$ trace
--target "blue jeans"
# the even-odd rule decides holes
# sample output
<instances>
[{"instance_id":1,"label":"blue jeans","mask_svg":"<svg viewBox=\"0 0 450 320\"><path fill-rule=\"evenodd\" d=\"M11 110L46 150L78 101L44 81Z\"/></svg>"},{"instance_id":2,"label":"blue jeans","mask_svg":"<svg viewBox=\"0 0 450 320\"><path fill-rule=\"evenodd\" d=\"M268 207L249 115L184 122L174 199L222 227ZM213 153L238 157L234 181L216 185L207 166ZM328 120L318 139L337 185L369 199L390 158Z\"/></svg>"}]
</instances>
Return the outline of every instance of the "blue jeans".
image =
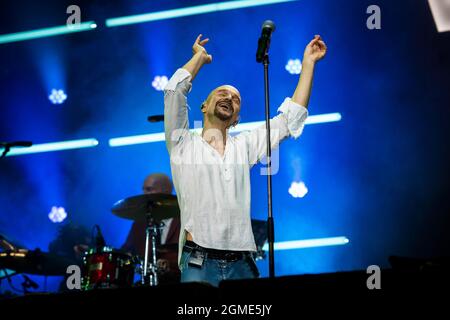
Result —
<instances>
[{"instance_id":1,"label":"blue jeans","mask_svg":"<svg viewBox=\"0 0 450 320\"><path fill-rule=\"evenodd\" d=\"M243 259L232 261L208 258L208 253L205 253L203 263L201 267L189 265L188 263L192 252L188 252L183 250L180 262L181 278L181 282L206 282L214 286L218 286L221 280L259 278L259 272L254 259L250 254L246 254Z\"/></svg>"}]
</instances>

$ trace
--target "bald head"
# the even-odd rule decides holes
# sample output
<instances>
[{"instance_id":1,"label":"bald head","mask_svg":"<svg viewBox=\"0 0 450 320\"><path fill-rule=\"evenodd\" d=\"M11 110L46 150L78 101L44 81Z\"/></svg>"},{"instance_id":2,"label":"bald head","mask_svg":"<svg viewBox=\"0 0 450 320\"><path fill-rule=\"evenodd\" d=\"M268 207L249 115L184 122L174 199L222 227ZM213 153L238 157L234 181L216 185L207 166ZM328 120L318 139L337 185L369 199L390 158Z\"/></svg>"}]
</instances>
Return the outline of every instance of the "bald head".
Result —
<instances>
[{"instance_id":1,"label":"bald head","mask_svg":"<svg viewBox=\"0 0 450 320\"><path fill-rule=\"evenodd\" d=\"M241 104L241 96L239 91L234 86L228 85L221 85L210 92L207 98L202 105L201 110L204 115L205 124L208 120L211 123L223 123L227 128L237 123L238 122Z\"/></svg>"},{"instance_id":2,"label":"bald head","mask_svg":"<svg viewBox=\"0 0 450 320\"><path fill-rule=\"evenodd\" d=\"M231 85L221 85L210 92L205 102L203 103L209 103L214 94L215 93L219 90L225 90L230 92L236 95L239 99L239 101L241 100L240 91L239 93L238 89Z\"/></svg>"},{"instance_id":3,"label":"bald head","mask_svg":"<svg viewBox=\"0 0 450 320\"><path fill-rule=\"evenodd\" d=\"M145 178L143 185L143 193L146 194L153 194L158 193L171 194L173 189L171 180L170 179L167 175L160 173L156 173L150 175Z\"/></svg>"}]
</instances>

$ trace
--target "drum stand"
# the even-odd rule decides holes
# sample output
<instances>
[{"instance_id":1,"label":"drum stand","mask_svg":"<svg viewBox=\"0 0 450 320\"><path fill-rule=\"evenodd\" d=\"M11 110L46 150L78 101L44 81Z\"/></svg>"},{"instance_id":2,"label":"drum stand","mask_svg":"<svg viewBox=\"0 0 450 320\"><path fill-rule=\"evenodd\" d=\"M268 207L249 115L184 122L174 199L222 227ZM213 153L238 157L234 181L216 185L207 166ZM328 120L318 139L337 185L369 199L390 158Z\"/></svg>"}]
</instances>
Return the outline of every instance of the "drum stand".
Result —
<instances>
[{"instance_id":1,"label":"drum stand","mask_svg":"<svg viewBox=\"0 0 450 320\"><path fill-rule=\"evenodd\" d=\"M156 238L158 230L164 226L164 223L155 221L150 212L146 214L147 227L146 225L146 236L144 261L144 265L142 268L142 277L141 281L142 285L157 286L158 284L158 270L156 254ZM149 263L149 245L151 245L152 249L151 259Z\"/></svg>"}]
</instances>

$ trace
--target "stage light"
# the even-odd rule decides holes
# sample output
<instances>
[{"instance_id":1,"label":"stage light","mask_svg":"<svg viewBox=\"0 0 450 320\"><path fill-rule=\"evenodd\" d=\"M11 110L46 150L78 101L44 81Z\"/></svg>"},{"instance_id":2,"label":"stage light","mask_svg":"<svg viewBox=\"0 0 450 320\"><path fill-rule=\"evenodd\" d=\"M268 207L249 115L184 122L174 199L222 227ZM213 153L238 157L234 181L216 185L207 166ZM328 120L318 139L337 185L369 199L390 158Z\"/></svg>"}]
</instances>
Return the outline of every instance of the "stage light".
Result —
<instances>
[{"instance_id":1,"label":"stage light","mask_svg":"<svg viewBox=\"0 0 450 320\"><path fill-rule=\"evenodd\" d=\"M300 249L329 246L345 245L349 243L349 239L342 236L340 237L319 238L313 239L299 240L279 242L274 242L274 250L281 250ZM266 243L262 249L268 252L268 244Z\"/></svg>"},{"instance_id":2,"label":"stage light","mask_svg":"<svg viewBox=\"0 0 450 320\"><path fill-rule=\"evenodd\" d=\"M109 145L112 147L116 147L130 145L147 143L160 142L165 141L165 135L163 131L159 133L147 134L143 135L129 136L113 138L109 140ZM340 113L328 113L330 114L312 115L307 118L305 122L306 125L311 124L315 124L333 122L340 121L342 117ZM236 126L229 131L230 134L236 134L243 131L248 131L264 125L266 123L263 121L253 122L241 123ZM202 129L191 129L192 132L200 133Z\"/></svg>"},{"instance_id":3,"label":"stage light","mask_svg":"<svg viewBox=\"0 0 450 320\"><path fill-rule=\"evenodd\" d=\"M450 0L428 0L429 5L436 25L438 32L443 32L450 31Z\"/></svg>"},{"instance_id":4,"label":"stage light","mask_svg":"<svg viewBox=\"0 0 450 320\"><path fill-rule=\"evenodd\" d=\"M93 30L98 26L92 21L88 22L84 22L77 25L66 25L46 28L33 30L7 34L0 35L0 44L21 41L34 39L53 36L72 33Z\"/></svg>"},{"instance_id":5,"label":"stage light","mask_svg":"<svg viewBox=\"0 0 450 320\"><path fill-rule=\"evenodd\" d=\"M299 59L289 59L285 67L286 70L291 74L300 74L302 67L301 63Z\"/></svg>"},{"instance_id":6,"label":"stage light","mask_svg":"<svg viewBox=\"0 0 450 320\"><path fill-rule=\"evenodd\" d=\"M41 144L35 144L28 148L19 148L21 149L16 148L12 149L7 155L7 157L12 156L45 152L66 150L83 148L94 147L98 145L98 141L95 139L82 139L80 140L73 140L58 142L47 143Z\"/></svg>"},{"instance_id":7,"label":"stage light","mask_svg":"<svg viewBox=\"0 0 450 320\"><path fill-rule=\"evenodd\" d=\"M64 208L62 207L53 206L50 213L48 215L49 219L54 223L60 223L66 219L67 215L67 214Z\"/></svg>"},{"instance_id":8,"label":"stage light","mask_svg":"<svg viewBox=\"0 0 450 320\"><path fill-rule=\"evenodd\" d=\"M166 76L155 76L153 82L152 80L152 84L153 88L157 90L158 91L163 91L168 82L168 77Z\"/></svg>"},{"instance_id":9,"label":"stage light","mask_svg":"<svg viewBox=\"0 0 450 320\"><path fill-rule=\"evenodd\" d=\"M307 194L308 190L308 189L304 183L305 182L293 182L288 190L288 191L291 196L295 198L302 198Z\"/></svg>"},{"instance_id":10,"label":"stage light","mask_svg":"<svg viewBox=\"0 0 450 320\"><path fill-rule=\"evenodd\" d=\"M112 27L155 21L188 16L237 9L275 4L280 3L298 1L296 0L239 0L237 1L231 1L215 3L190 7L176 9L129 16L111 18L106 20L106 27Z\"/></svg>"},{"instance_id":11,"label":"stage light","mask_svg":"<svg viewBox=\"0 0 450 320\"><path fill-rule=\"evenodd\" d=\"M59 89L60 90L54 89L52 89L51 93L48 97L50 101L54 104L62 104L67 98L67 96L63 90Z\"/></svg>"}]
</instances>

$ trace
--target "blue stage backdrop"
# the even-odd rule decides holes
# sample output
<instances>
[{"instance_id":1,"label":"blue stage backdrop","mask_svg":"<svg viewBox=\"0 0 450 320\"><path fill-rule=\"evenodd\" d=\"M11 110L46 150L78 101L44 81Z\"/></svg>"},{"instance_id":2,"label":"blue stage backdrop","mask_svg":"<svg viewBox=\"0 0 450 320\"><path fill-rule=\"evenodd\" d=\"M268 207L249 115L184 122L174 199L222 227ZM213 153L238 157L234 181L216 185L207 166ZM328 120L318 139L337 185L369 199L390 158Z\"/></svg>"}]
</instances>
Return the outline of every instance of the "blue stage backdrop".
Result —
<instances>
[{"instance_id":1,"label":"blue stage backdrop","mask_svg":"<svg viewBox=\"0 0 450 320\"><path fill-rule=\"evenodd\" d=\"M169 76L190 58L192 42L200 32L211 39L206 48L213 56L213 63L205 67L195 80L189 98L191 126L202 119L200 105L212 88L222 84L232 84L240 90L242 97L241 123L264 120L263 68L255 62L256 47L263 20L270 19L277 23L270 50L271 112L274 116L281 102L293 93L299 76L284 69L289 59L302 59L304 47L315 34L320 34L328 44L328 56L317 65L309 111L311 115L340 112L342 121L307 125L300 139L284 141L279 151L279 170L273 178L273 194L277 241L346 236L350 241L347 245L282 251L276 253L276 274L285 275L363 269L372 264L388 267L388 255L426 257L448 255L450 241L446 223L450 205L449 193L450 33L438 33L426 1L376 1L381 9L381 30L368 30L366 8L374 1L351 1L305 0L202 14L111 28L104 26L107 18L208 4L213 1L180 1L77 1L84 21L96 21L96 30L25 41L0 44L0 141L29 140L38 143L94 138L100 143L97 147L7 157L0 160L0 233L21 243L26 248L47 250L60 225L49 220L48 215L53 205L64 207L68 214L67 220L91 228L95 223L100 225L109 245L120 248L132 223L114 216L109 209L119 199L141 193L142 182L146 175L156 172L170 173L169 158L164 142L158 142L111 148L108 143L109 138L163 132L163 123L147 123L147 115L163 114L163 94L152 87L154 76ZM0 13L0 35L64 24L67 18L66 9L74 1L2 1ZM252 218L266 219L266 178L256 166L252 172ZM292 182L304 182L309 192L302 198L295 198L288 193ZM63 90L68 98L61 104L52 104L48 97L53 88ZM258 262L262 277L269 274L266 260ZM49 279L48 288L56 290L57 280ZM33 277L41 285L42 277Z\"/></svg>"}]
</instances>

